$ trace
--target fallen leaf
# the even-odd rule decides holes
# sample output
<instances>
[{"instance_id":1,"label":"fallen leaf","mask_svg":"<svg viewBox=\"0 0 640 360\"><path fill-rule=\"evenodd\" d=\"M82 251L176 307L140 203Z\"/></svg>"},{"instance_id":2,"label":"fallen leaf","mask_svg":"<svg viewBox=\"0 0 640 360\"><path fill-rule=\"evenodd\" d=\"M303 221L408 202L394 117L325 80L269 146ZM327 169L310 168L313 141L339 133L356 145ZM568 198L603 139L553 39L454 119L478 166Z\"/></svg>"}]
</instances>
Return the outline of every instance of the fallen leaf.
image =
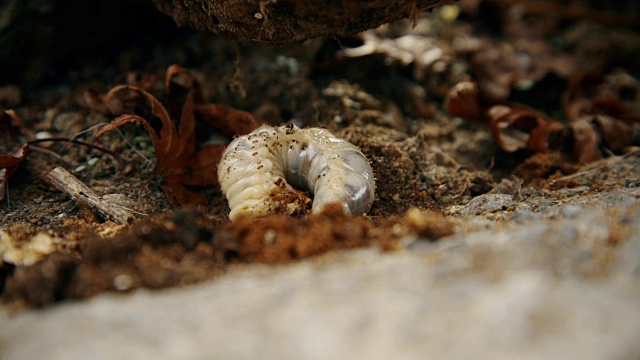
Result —
<instances>
[{"instance_id":1,"label":"fallen leaf","mask_svg":"<svg viewBox=\"0 0 640 360\"><path fill-rule=\"evenodd\" d=\"M577 162L582 163L587 163L602 159L603 157L602 149L606 149L611 152L618 153L622 152L625 148L631 144L630 126L625 122L609 116L601 115L586 115L568 125L565 140L567 144L566 149L573 154Z\"/></svg>"},{"instance_id":2,"label":"fallen leaf","mask_svg":"<svg viewBox=\"0 0 640 360\"><path fill-rule=\"evenodd\" d=\"M135 86L123 85L114 88L102 98L104 106L98 108L108 112L121 111L125 113L114 119L111 123L100 130L96 137L129 123L137 123L143 125L149 134L156 152L156 163L153 171L164 179L160 185L174 206L190 204L206 204L206 198L188 189L184 185L210 186L218 184L217 165L226 145L208 145L196 146L196 119L229 135L243 135L252 131L261 124L249 113L223 105L195 103L203 101L197 82L189 71L173 64L167 71L165 80L168 108L149 92ZM148 111L143 117L134 113L142 108ZM178 121L172 120L179 117Z\"/></svg>"},{"instance_id":3,"label":"fallen leaf","mask_svg":"<svg viewBox=\"0 0 640 360\"><path fill-rule=\"evenodd\" d=\"M631 133L630 126L623 121L613 117L604 115L593 115L591 122L592 126L597 130L601 137L601 146L608 149L613 152L617 153L622 152L625 148L631 144Z\"/></svg>"},{"instance_id":4,"label":"fallen leaf","mask_svg":"<svg viewBox=\"0 0 640 360\"><path fill-rule=\"evenodd\" d=\"M631 144L631 123L637 122L637 117L624 102L612 96L602 95L593 97L592 94L598 90L598 85L602 83L602 78L595 75L583 74L571 80L570 86L563 98L563 105L570 122L565 126L556 121L548 119L541 112L516 104L500 104L489 105L483 98L475 83L466 81L456 84L451 90L445 102L449 115L462 117L471 121L480 121L489 127L500 148L509 153L524 150L534 153L545 153L551 150L559 150L571 156L579 163L587 163L601 159L603 155L602 150L606 149L614 153L620 153Z\"/></svg>"},{"instance_id":5,"label":"fallen leaf","mask_svg":"<svg viewBox=\"0 0 640 360\"><path fill-rule=\"evenodd\" d=\"M640 115L636 114L623 102L620 99L613 96L599 96L594 98L590 99L589 107L585 112L586 114L601 115L608 115L614 118L630 122L640 122Z\"/></svg>"},{"instance_id":6,"label":"fallen leaf","mask_svg":"<svg viewBox=\"0 0 640 360\"><path fill-rule=\"evenodd\" d=\"M487 110L487 115L489 119L489 126L493 135L501 149L507 152L514 152L520 150L526 150L537 153L543 153L547 151L548 147L548 140L551 135L562 130L563 126L559 123L555 121L546 119L541 113L529 109L516 106L499 105L495 105Z\"/></svg>"},{"instance_id":7,"label":"fallen leaf","mask_svg":"<svg viewBox=\"0 0 640 360\"><path fill-rule=\"evenodd\" d=\"M598 74L588 73L581 73L569 79L569 86L562 97L562 104L565 115L569 121L576 121L586 115L607 115L617 119L629 122L640 122L640 115L632 110L630 106L620 99L620 94L616 93L617 91L606 84L604 76Z\"/></svg>"},{"instance_id":8,"label":"fallen leaf","mask_svg":"<svg viewBox=\"0 0 640 360\"><path fill-rule=\"evenodd\" d=\"M452 116L461 117L470 121L479 121L483 112L483 107L479 98L479 93L477 84L469 81L462 81L453 86L445 100L445 107L447 108L448 114Z\"/></svg>"},{"instance_id":9,"label":"fallen leaf","mask_svg":"<svg viewBox=\"0 0 640 360\"><path fill-rule=\"evenodd\" d=\"M15 172L26 155L28 151L28 145L21 134L21 123L16 113L12 110L4 111L0 114L0 201L4 200L6 195L8 178Z\"/></svg>"},{"instance_id":10,"label":"fallen leaf","mask_svg":"<svg viewBox=\"0 0 640 360\"><path fill-rule=\"evenodd\" d=\"M595 131L591 122L585 119L571 123L568 127L567 145L575 157L578 163L587 163L602 159L602 153L600 152L599 145L601 141L599 134Z\"/></svg>"}]
</instances>

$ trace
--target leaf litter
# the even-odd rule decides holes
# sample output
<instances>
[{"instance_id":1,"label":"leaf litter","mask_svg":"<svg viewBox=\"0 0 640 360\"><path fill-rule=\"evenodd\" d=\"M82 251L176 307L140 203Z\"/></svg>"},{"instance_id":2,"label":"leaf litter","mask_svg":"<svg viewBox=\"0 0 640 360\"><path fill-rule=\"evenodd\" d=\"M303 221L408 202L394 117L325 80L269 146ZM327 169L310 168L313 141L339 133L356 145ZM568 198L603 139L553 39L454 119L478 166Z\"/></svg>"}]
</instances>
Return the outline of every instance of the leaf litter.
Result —
<instances>
[{"instance_id":1,"label":"leaf litter","mask_svg":"<svg viewBox=\"0 0 640 360\"><path fill-rule=\"evenodd\" d=\"M14 111L5 111L0 114L0 202L4 200L7 193L7 182L9 178L17 169L20 164L24 159L28 151L28 146L21 134L21 124L19 119Z\"/></svg>"},{"instance_id":2,"label":"leaf litter","mask_svg":"<svg viewBox=\"0 0 640 360\"><path fill-rule=\"evenodd\" d=\"M123 85L115 87L104 96L103 103L96 109L113 114L125 113L116 118L96 134L96 138L107 132L112 131L129 123L137 123L144 126L151 138L156 155L156 160L153 172L162 177L160 185L174 206L193 204L206 204L206 198L186 188L185 185L211 186L218 184L217 166L226 145L220 144L196 146L196 115L203 122L220 130L229 135L244 135L258 127L259 123L251 114L223 105L201 104L202 100L194 78L188 71L176 65L168 67L165 82L169 111L154 96L141 88L130 85ZM146 118L132 113L137 104L149 107ZM181 76L186 78L186 85L181 84L175 79ZM154 118L160 122L158 131L152 123Z\"/></svg>"}]
</instances>

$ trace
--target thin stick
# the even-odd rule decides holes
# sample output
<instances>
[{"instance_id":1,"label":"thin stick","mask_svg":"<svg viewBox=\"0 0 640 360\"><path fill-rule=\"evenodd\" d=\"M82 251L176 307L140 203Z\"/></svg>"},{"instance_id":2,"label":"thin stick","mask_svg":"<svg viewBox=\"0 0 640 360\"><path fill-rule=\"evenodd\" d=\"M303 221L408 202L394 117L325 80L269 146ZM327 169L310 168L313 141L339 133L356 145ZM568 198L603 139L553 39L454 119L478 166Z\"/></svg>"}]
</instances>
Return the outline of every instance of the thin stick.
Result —
<instances>
[{"instance_id":1,"label":"thin stick","mask_svg":"<svg viewBox=\"0 0 640 360\"><path fill-rule=\"evenodd\" d=\"M95 212L103 218L110 219L120 224L129 224L134 221L134 216L128 209L124 207L105 200L99 197L95 192L62 167L57 167L45 174L45 178L55 187L71 196L77 201L89 207Z\"/></svg>"},{"instance_id":2,"label":"thin stick","mask_svg":"<svg viewBox=\"0 0 640 360\"><path fill-rule=\"evenodd\" d=\"M48 149L33 145L29 147L30 151L34 151L43 153L55 158L56 160L60 162L67 167L72 167L72 165L64 160L59 154L55 152Z\"/></svg>"},{"instance_id":3,"label":"thin stick","mask_svg":"<svg viewBox=\"0 0 640 360\"><path fill-rule=\"evenodd\" d=\"M103 152L111 156L117 160L119 165L123 167L124 163L117 154L101 146L100 146L82 141L73 139L64 138L60 138L56 137L57 138L48 138L32 140L27 143L30 144L35 144L45 142L60 142L64 141L64 142L77 144Z\"/></svg>"},{"instance_id":4,"label":"thin stick","mask_svg":"<svg viewBox=\"0 0 640 360\"><path fill-rule=\"evenodd\" d=\"M584 167L587 169L576 173L559 178L551 180L550 183L553 184L559 181L563 181L578 177L595 173L603 169L613 165L618 162L622 161L624 159L640 153L638 150L633 150L621 156L616 156L598 161L588 165Z\"/></svg>"}]
</instances>

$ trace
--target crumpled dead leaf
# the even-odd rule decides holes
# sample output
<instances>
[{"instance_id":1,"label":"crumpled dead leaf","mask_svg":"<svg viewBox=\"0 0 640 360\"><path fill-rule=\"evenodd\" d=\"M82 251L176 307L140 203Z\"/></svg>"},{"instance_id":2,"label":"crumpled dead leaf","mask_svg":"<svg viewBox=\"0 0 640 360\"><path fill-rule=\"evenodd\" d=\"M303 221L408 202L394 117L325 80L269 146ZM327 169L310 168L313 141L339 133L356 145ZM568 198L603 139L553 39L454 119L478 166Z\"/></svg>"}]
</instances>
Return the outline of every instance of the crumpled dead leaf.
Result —
<instances>
[{"instance_id":1,"label":"crumpled dead leaf","mask_svg":"<svg viewBox=\"0 0 640 360\"><path fill-rule=\"evenodd\" d=\"M624 102L620 98L620 94L616 94L611 87L606 84L605 77L595 73L582 72L569 79L568 88L563 95L562 100L562 105L566 118L570 121L576 121L585 115L607 115L617 119L629 122L640 122L640 115L636 113Z\"/></svg>"},{"instance_id":2,"label":"crumpled dead leaf","mask_svg":"<svg viewBox=\"0 0 640 360\"><path fill-rule=\"evenodd\" d=\"M450 90L445 100L445 106L450 116L462 117L463 118L470 121L479 121L483 114L484 109L479 98L479 92L477 84L475 82L467 81L463 81L454 85Z\"/></svg>"},{"instance_id":3,"label":"crumpled dead leaf","mask_svg":"<svg viewBox=\"0 0 640 360\"><path fill-rule=\"evenodd\" d=\"M548 138L554 133L562 131L563 127L560 123L547 119L540 113L533 110L515 106L499 105L495 105L487 110L487 115L489 119L489 126L493 135L501 149L507 152L514 152L520 150L526 150L537 153L543 153L547 151L548 147Z\"/></svg>"},{"instance_id":4,"label":"crumpled dead leaf","mask_svg":"<svg viewBox=\"0 0 640 360\"><path fill-rule=\"evenodd\" d=\"M605 77L596 73L582 72L569 79L569 85L562 98L562 104L565 115L569 122L564 139L566 143L563 148L572 154L578 163L586 163L598 160L603 157L602 151L605 149L614 153L620 153L631 144L631 124L640 122L640 116L633 111L621 98L620 94L616 94L615 86L608 84Z\"/></svg>"},{"instance_id":5,"label":"crumpled dead leaf","mask_svg":"<svg viewBox=\"0 0 640 360\"><path fill-rule=\"evenodd\" d=\"M15 172L26 155L28 151L28 145L21 133L21 123L16 113L11 110L0 112L0 201L4 200L6 195L8 178Z\"/></svg>"},{"instance_id":6,"label":"crumpled dead leaf","mask_svg":"<svg viewBox=\"0 0 640 360\"><path fill-rule=\"evenodd\" d=\"M226 146L222 144L210 145L196 145L196 119L229 135L240 135L249 133L261 124L249 113L223 105L195 103L203 101L196 80L190 72L177 65L173 65L167 69L165 83L167 94L167 108L149 92L135 86L123 85L115 87L102 98L103 105L96 109L110 113L124 113L100 130L96 137L129 123L137 123L143 125L149 134L157 155L154 173L162 177L163 181L160 185L174 206L190 204L205 204L206 200L203 196L186 188L186 185L208 186L217 185L217 164ZM145 106L148 112L142 116L135 113Z\"/></svg>"},{"instance_id":7,"label":"crumpled dead leaf","mask_svg":"<svg viewBox=\"0 0 640 360\"><path fill-rule=\"evenodd\" d=\"M558 122L548 119L540 112L518 105L512 105L500 104L490 105L482 99L480 92L476 83L467 81L463 81L452 87L445 101L449 115L462 117L470 121L483 122L489 127L500 148L504 151L511 153L521 150L537 153L543 153L548 150L550 138L563 130L563 126Z\"/></svg>"},{"instance_id":8,"label":"crumpled dead leaf","mask_svg":"<svg viewBox=\"0 0 640 360\"><path fill-rule=\"evenodd\" d=\"M602 159L604 149L614 153L619 153L632 143L630 123L635 122L635 114L620 100L609 97L590 98L586 95L592 87L592 83L599 83L599 78L591 76L583 76L580 80L581 84L570 86L563 100L567 116L575 117L566 126L547 117L538 111L516 104L491 104L483 98L481 92L475 83L466 81L459 83L452 87L445 102L449 115L462 117L470 121L478 121L488 126L501 149L509 153L524 150L534 153L544 153L550 150L560 150L570 155L579 163L586 163Z\"/></svg>"},{"instance_id":9,"label":"crumpled dead leaf","mask_svg":"<svg viewBox=\"0 0 640 360\"><path fill-rule=\"evenodd\" d=\"M602 159L603 157L602 149L606 149L615 153L620 153L631 144L630 128L628 124L609 116L603 115L586 115L568 125L565 146L574 156L578 163L587 163Z\"/></svg>"}]
</instances>

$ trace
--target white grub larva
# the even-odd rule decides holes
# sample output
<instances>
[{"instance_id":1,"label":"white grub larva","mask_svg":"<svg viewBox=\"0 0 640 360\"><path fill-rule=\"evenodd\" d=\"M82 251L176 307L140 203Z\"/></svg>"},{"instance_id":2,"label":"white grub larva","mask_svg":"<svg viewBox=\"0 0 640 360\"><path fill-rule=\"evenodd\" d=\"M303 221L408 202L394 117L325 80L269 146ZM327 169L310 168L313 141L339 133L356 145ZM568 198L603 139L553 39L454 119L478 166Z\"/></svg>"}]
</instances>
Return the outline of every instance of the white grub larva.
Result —
<instances>
[{"instance_id":1,"label":"white grub larva","mask_svg":"<svg viewBox=\"0 0 640 360\"><path fill-rule=\"evenodd\" d=\"M309 191L313 197L312 212L321 212L328 204L340 203L347 215L361 215L369 210L374 199L375 184L372 168L362 152L355 145L336 137L326 129L316 128L301 129L291 123L280 127L262 126L251 133L237 138L227 147L218 166L218 175L220 186L228 201L231 211L229 217L233 221L241 214L246 214L256 217L264 216L272 213L283 213L290 214L301 212L309 201L302 191Z\"/></svg>"}]
</instances>

